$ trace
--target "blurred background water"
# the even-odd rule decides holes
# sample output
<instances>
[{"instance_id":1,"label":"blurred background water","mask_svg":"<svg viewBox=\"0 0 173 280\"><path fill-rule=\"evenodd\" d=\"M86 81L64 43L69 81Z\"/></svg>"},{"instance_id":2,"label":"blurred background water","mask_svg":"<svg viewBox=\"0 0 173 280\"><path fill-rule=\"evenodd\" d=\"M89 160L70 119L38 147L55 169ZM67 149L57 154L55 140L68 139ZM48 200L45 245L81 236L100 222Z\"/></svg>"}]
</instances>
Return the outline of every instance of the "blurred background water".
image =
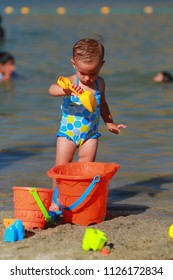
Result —
<instances>
[{"instance_id":1,"label":"blurred background water","mask_svg":"<svg viewBox=\"0 0 173 280\"><path fill-rule=\"evenodd\" d=\"M51 187L51 179L47 177L46 171L54 166L56 135L61 115L60 106L62 99L49 96L48 91L50 84L55 82L58 76L72 74L72 67L69 61L72 55L72 47L77 40L84 37L93 37L99 34L103 37L106 51L105 58L106 62L101 72L106 82L106 96L115 122L124 123L128 126L119 136L109 133L101 120L100 127L101 137L96 161L113 162L121 165L120 169L110 182L109 205L144 205L149 208L155 205L155 209L161 209L163 215L172 214L173 153L172 144L173 132L172 127L173 84L155 84L151 81L155 73L164 70L173 74L173 5L172 1L137 1L133 0L113 1L92 1L91 5L83 1L21 1L10 1L0 0L0 13L3 19L2 24L6 32L6 40L0 44L0 51L5 50L10 52L15 56L17 71L20 77L13 81L0 84L0 210L8 210L13 209L12 186L20 186ZM57 14L56 9L61 6L66 8L66 14ZM27 15L20 12L23 6L30 7L30 11ZM109 14L102 14L100 8L106 6L110 8ZM10 15L5 12L6 6L15 8ZM145 6L150 6L154 9L149 8L149 13L145 13Z\"/></svg>"}]
</instances>

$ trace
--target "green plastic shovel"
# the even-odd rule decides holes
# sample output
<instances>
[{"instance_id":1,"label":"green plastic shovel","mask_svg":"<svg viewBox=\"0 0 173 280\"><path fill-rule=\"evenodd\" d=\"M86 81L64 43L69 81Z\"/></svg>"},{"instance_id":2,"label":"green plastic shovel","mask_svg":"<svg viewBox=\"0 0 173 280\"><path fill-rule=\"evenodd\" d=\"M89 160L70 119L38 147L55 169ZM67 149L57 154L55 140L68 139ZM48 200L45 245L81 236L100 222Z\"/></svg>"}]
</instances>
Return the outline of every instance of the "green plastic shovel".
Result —
<instances>
[{"instance_id":1,"label":"green plastic shovel","mask_svg":"<svg viewBox=\"0 0 173 280\"><path fill-rule=\"evenodd\" d=\"M33 196L39 207L46 221L47 222L48 222L52 221L51 215L50 217L46 209L39 196L37 192L37 189L33 187L34 188L30 188L30 192Z\"/></svg>"}]
</instances>

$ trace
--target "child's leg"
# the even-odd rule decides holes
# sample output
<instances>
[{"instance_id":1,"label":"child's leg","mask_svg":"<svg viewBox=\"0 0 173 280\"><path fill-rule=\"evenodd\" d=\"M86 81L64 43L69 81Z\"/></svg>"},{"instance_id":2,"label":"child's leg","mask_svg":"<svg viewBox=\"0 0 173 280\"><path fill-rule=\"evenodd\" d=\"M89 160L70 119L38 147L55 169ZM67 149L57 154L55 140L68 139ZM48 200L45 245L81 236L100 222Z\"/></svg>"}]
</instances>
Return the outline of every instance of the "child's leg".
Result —
<instances>
[{"instance_id":1,"label":"child's leg","mask_svg":"<svg viewBox=\"0 0 173 280\"><path fill-rule=\"evenodd\" d=\"M56 157L55 166L62 164L66 164L67 163L72 162L76 149L76 145L71 141L64 137L57 137L56 150ZM50 207L49 210L52 211L58 211L58 206L56 205L52 202ZM57 179L53 179L53 191L57 185L56 180Z\"/></svg>"},{"instance_id":2,"label":"child's leg","mask_svg":"<svg viewBox=\"0 0 173 280\"><path fill-rule=\"evenodd\" d=\"M98 145L98 138L90 138L90 139L86 141L83 145L79 147L78 157L78 161L81 162L91 162L95 161Z\"/></svg>"}]
</instances>

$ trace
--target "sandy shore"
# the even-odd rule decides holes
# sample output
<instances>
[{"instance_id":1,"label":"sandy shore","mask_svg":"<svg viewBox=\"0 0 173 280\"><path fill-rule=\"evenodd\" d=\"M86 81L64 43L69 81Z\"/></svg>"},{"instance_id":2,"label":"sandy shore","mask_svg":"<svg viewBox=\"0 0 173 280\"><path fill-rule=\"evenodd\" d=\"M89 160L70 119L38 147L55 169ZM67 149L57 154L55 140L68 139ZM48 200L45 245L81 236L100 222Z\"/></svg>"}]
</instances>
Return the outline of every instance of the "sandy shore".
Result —
<instances>
[{"instance_id":1,"label":"sandy shore","mask_svg":"<svg viewBox=\"0 0 173 280\"><path fill-rule=\"evenodd\" d=\"M107 216L104 222L99 224L90 226L90 228L98 229L104 232L108 240L107 244L110 248L110 254L104 255L99 251L84 251L81 246L86 227L77 225L65 224L60 216L55 227L48 227L43 230L38 230L26 231L26 237L21 241L9 243L3 241L4 228L3 221L4 217L9 218L13 217L13 212L1 212L0 217L0 245L1 249L0 260L47 260L53 260L57 259L62 260L100 260L104 259L109 260L169 260L173 259L173 239L169 237L168 232L169 227L173 222L171 215L166 218L151 208L146 209L141 206L140 208L134 210L132 206L128 205L125 207L119 204L114 207L108 207Z\"/></svg>"}]
</instances>

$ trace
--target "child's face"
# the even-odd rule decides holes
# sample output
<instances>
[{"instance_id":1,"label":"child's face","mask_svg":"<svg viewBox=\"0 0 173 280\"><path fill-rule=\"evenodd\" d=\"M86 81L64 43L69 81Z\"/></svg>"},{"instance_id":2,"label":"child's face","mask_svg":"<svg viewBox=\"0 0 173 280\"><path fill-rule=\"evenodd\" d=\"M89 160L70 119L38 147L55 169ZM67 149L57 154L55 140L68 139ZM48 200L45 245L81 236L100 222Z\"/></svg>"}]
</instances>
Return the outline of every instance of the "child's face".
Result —
<instances>
[{"instance_id":1,"label":"child's face","mask_svg":"<svg viewBox=\"0 0 173 280\"><path fill-rule=\"evenodd\" d=\"M8 60L5 64L1 64L1 72L4 74L8 72L9 73L13 73L16 69L14 62L12 60Z\"/></svg>"},{"instance_id":2,"label":"child's face","mask_svg":"<svg viewBox=\"0 0 173 280\"><path fill-rule=\"evenodd\" d=\"M163 82L164 78L163 74L161 72L157 73L153 78L153 81L157 83L159 83Z\"/></svg>"},{"instance_id":3,"label":"child's face","mask_svg":"<svg viewBox=\"0 0 173 280\"><path fill-rule=\"evenodd\" d=\"M81 82L85 85L88 86L97 80L100 70L104 62L105 61L94 61L87 63L80 60L75 60L75 62L72 58L71 61L73 66L76 70L76 74Z\"/></svg>"}]
</instances>

